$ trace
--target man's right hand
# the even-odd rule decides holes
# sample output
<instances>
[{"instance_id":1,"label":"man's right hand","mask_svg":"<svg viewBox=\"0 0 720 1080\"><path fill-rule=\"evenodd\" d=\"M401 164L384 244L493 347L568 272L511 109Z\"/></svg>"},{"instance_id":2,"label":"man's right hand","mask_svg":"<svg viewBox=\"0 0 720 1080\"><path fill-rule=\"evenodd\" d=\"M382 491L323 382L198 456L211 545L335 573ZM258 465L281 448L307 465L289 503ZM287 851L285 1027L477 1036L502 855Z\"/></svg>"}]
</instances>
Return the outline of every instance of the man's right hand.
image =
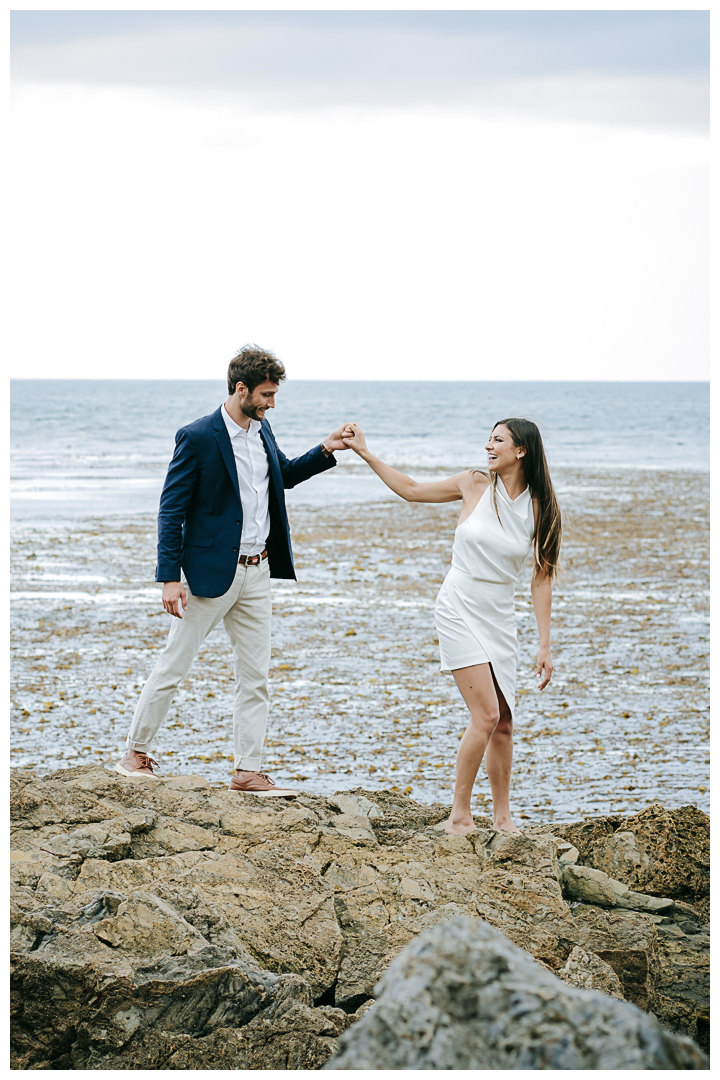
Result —
<instances>
[{"instance_id":1,"label":"man's right hand","mask_svg":"<svg viewBox=\"0 0 720 1080\"><path fill-rule=\"evenodd\" d=\"M165 582L163 585L162 598L163 608L170 614L181 619L180 608L181 603L184 611L188 607L186 592L181 582Z\"/></svg>"}]
</instances>

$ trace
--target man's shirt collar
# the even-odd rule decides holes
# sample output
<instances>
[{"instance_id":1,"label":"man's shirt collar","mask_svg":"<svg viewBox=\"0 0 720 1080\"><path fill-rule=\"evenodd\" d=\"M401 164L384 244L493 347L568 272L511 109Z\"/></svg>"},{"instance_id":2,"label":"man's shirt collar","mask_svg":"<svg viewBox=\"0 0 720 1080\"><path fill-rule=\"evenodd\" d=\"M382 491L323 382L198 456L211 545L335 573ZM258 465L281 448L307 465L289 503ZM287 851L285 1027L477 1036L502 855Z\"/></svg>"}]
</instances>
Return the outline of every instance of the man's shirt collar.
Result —
<instances>
[{"instance_id":1,"label":"man's shirt collar","mask_svg":"<svg viewBox=\"0 0 720 1080\"><path fill-rule=\"evenodd\" d=\"M226 425L229 434L231 438L241 433L250 436L257 435L261 427L261 422L251 418L249 420L249 425L247 432L234 421L226 409L224 402L221 408L223 419Z\"/></svg>"}]
</instances>

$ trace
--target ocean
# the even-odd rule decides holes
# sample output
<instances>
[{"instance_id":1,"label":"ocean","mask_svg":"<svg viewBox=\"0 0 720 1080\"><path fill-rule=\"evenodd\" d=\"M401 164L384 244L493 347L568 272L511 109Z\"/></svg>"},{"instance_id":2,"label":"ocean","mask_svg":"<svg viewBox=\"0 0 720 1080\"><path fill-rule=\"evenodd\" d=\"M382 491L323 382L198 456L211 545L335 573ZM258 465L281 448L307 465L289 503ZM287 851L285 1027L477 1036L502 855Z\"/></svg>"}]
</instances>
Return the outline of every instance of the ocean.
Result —
<instances>
[{"instance_id":1,"label":"ocean","mask_svg":"<svg viewBox=\"0 0 720 1080\"><path fill-rule=\"evenodd\" d=\"M495 421L519 414L536 420L543 434L550 466L620 470L709 470L709 387L707 383L515 382L406 382L300 381L288 379L278 394L277 408L268 415L279 445L290 458L316 444L339 423L353 419L365 430L371 449L397 467L419 477L486 465L484 444ZM14 380L11 384L11 520L39 523L90 516L128 515L155 512L177 428L216 409L227 395L222 381L84 380ZM339 455L339 468L288 493L289 506L331 505L394 498L368 468L349 451Z\"/></svg>"}]
</instances>

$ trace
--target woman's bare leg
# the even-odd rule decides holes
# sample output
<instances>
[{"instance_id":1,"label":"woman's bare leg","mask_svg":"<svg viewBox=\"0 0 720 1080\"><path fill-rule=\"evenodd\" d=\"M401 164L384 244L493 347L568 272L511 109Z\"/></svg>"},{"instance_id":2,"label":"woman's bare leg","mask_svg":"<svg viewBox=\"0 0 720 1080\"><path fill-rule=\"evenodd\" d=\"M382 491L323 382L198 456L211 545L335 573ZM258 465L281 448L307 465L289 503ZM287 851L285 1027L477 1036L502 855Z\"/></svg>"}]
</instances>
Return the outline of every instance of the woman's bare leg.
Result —
<instances>
[{"instance_id":1,"label":"woman's bare leg","mask_svg":"<svg viewBox=\"0 0 720 1080\"><path fill-rule=\"evenodd\" d=\"M464 834L475 830L471 809L471 799L473 786L489 741L498 724L500 717L500 707L490 664L484 664L453 670L453 676L470 713L470 722L461 740L457 756L455 792L451 813L444 830L450 834Z\"/></svg>"},{"instance_id":2,"label":"woman's bare leg","mask_svg":"<svg viewBox=\"0 0 720 1080\"><path fill-rule=\"evenodd\" d=\"M500 719L487 745L485 762L492 793L493 805L493 825L495 829L512 832L519 832L511 818L509 804L509 792L513 753L513 724L511 712L496 682L495 684L500 710Z\"/></svg>"}]
</instances>

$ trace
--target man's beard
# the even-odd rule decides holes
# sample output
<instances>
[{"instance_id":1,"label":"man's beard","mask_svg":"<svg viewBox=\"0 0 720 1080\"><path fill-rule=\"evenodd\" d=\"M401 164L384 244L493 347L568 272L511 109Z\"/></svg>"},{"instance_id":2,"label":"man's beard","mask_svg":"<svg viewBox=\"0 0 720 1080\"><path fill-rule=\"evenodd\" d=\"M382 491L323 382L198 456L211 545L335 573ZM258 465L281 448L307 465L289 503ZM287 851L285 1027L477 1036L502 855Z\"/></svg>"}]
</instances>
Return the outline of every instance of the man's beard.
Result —
<instances>
[{"instance_id":1,"label":"man's beard","mask_svg":"<svg viewBox=\"0 0 720 1080\"><path fill-rule=\"evenodd\" d=\"M262 421L263 417L258 415L258 410L261 406L260 403L254 403L246 401L247 402L241 404L241 410L243 414L250 418L258 421Z\"/></svg>"}]
</instances>

